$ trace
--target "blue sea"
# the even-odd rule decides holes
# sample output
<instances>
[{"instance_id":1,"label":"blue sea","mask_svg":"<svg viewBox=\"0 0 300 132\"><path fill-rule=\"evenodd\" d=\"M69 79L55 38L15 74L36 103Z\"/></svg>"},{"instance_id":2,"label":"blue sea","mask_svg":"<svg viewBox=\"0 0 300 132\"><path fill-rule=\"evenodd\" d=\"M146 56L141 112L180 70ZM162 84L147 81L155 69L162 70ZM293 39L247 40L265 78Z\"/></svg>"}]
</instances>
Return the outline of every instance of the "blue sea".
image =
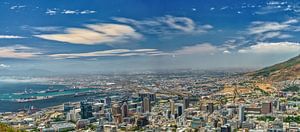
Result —
<instances>
[{"instance_id":1,"label":"blue sea","mask_svg":"<svg viewBox=\"0 0 300 132\"><path fill-rule=\"evenodd\" d=\"M45 100L40 100L29 102L20 103L4 100L0 100L0 112L15 112L21 109L28 108L31 106L33 106L37 108L44 108L57 105L60 105L66 102L74 102L83 100L87 98L87 96L79 96L75 97L72 95L67 95L63 96L60 96ZM0 82L0 95L10 94L15 93L20 93L25 91L25 88L27 91L31 90L36 91L40 91L49 89L63 89L67 87L63 85L46 85L42 84L26 83L6 83Z\"/></svg>"}]
</instances>

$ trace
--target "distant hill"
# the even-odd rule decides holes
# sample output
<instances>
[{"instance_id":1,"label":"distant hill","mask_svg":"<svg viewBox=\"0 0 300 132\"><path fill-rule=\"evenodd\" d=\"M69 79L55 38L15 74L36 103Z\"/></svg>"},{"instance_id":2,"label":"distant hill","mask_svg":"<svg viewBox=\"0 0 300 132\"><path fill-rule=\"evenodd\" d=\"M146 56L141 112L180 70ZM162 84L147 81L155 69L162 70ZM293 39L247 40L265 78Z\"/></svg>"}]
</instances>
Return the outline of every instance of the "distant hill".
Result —
<instances>
[{"instance_id":1,"label":"distant hill","mask_svg":"<svg viewBox=\"0 0 300 132\"><path fill-rule=\"evenodd\" d=\"M51 71L40 69L33 69L21 70L5 69L0 69L0 75L3 76L44 76L46 75L47 76L55 74Z\"/></svg>"},{"instance_id":2,"label":"distant hill","mask_svg":"<svg viewBox=\"0 0 300 132\"><path fill-rule=\"evenodd\" d=\"M300 79L300 55L297 56L286 61L281 63L270 66L254 72L247 74L256 78L263 78L267 79L271 81L276 81L293 80Z\"/></svg>"}]
</instances>

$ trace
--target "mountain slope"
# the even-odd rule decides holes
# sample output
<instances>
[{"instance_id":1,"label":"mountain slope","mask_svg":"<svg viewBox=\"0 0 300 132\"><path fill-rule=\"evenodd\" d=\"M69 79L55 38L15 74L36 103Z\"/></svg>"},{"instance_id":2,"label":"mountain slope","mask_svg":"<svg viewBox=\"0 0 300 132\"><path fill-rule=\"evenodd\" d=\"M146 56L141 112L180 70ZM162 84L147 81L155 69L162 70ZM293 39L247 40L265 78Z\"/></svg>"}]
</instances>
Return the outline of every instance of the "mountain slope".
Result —
<instances>
[{"instance_id":1,"label":"mountain slope","mask_svg":"<svg viewBox=\"0 0 300 132\"><path fill-rule=\"evenodd\" d=\"M300 77L300 55L290 59L287 61L268 67L262 69L251 73L248 74L256 78L265 78L272 81L277 81L292 80L299 79Z\"/></svg>"}]
</instances>

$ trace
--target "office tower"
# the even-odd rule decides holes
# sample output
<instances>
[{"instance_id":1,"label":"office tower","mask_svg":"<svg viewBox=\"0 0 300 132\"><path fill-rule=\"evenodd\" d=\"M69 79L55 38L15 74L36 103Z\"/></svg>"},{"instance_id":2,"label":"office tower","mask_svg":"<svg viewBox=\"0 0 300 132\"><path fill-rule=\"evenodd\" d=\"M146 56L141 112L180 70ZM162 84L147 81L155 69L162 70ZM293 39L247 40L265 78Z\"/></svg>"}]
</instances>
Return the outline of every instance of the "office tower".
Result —
<instances>
[{"instance_id":1,"label":"office tower","mask_svg":"<svg viewBox=\"0 0 300 132\"><path fill-rule=\"evenodd\" d=\"M144 97L142 104L142 109L143 113L151 112L151 102L149 98L148 97Z\"/></svg>"},{"instance_id":2,"label":"office tower","mask_svg":"<svg viewBox=\"0 0 300 132\"><path fill-rule=\"evenodd\" d=\"M245 109L245 106L241 105L239 107L239 114L238 112L239 116L240 126L243 122L244 120L245 122L245 111L244 113Z\"/></svg>"},{"instance_id":3,"label":"office tower","mask_svg":"<svg viewBox=\"0 0 300 132\"><path fill-rule=\"evenodd\" d=\"M269 103L264 103L262 104L261 113L263 114L267 114L272 113L272 103L268 102Z\"/></svg>"},{"instance_id":4,"label":"office tower","mask_svg":"<svg viewBox=\"0 0 300 132\"><path fill-rule=\"evenodd\" d=\"M124 102L121 108L122 116L123 117L128 117L128 106L126 102Z\"/></svg>"},{"instance_id":5,"label":"office tower","mask_svg":"<svg viewBox=\"0 0 300 132\"><path fill-rule=\"evenodd\" d=\"M80 114L82 119L87 119L91 117L93 117L92 110L92 105L85 101L81 101L83 102L80 102L80 106L81 110Z\"/></svg>"},{"instance_id":6,"label":"office tower","mask_svg":"<svg viewBox=\"0 0 300 132\"><path fill-rule=\"evenodd\" d=\"M187 109L189 106L189 97L184 97L183 102L184 109Z\"/></svg>"},{"instance_id":7,"label":"office tower","mask_svg":"<svg viewBox=\"0 0 300 132\"><path fill-rule=\"evenodd\" d=\"M113 104L112 108L110 109L112 109L112 113L114 116L122 113L121 110L120 106L118 105L120 104Z\"/></svg>"},{"instance_id":8,"label":"office tower","mask_svg":"<svg viewBox=\"0 0 300 132\"><path fill-rule=\"evenodd\" d=\"M105 120L102 116L99 120L99 125L96 129L96 132L103 132L104 130L104 120Z\"/></svg>"},{"instance_id":9,"label":"office tower","mask_svg":"<svg viewBox=\"0 0 300 132\"><path fill-rule=\"evenodd\" d=\"M180 104L175 105L177 106L177 116L181 116L183 113L183 106L184 105Z\"/></svg>"},{"instance_id":10,"label":"office tower","mask_svg":"<svg viewBox=\"0 0 300 132\"><path fill-rule=\"evenodd\" d=\"M221 132L231 132L231 128L229 124L224 124L226 125L221 126Z\"/></svg>"},{"instance_id":11,"label":"office tower","mask_svg":"<svg viewBox=\"0 0 300 132\"><path fill-rule=\"evenodd\" d=\"M111 104L111 99L108 95L105 99L105 104L106 106L110 106Z\"/></svg>"},{"instance_id":12,"label":"office tower","mask_svg":"<svg viewBox=\"0 0 300 132\"><path fill-rule=\"evenodd\" d=\"M99 112L103 110L103 108L104 104L102 103L97 103L93 104L93 112Z\"/></svg>"},{"instance_id":13,"label":"office tower","mask_svg":"<svg viewBox=\"0 0 300 132\"><path fill-rule=\"evenodd\" d=\"M214 111L214 104L212 103L208 103L207 106L207 110L209 113L213 113Z\"/></svg>"},{"instance_id":14,"label":"office tower","mask_svg":"<svg viewBox=\"0 0 300 132\"><path fill-rule=\"evenodd\" d=\"M138 117L138 118L136 122L136 124L138 127L139 128L143 127L149 124L149 122L147 118L148 117L142 116Z\"/></svg>"},{"instance_id":15,"label":"office tower","mask_svg":"<svg viewBox=\"0 0 300 132\"><path fill-rule=\"evenodd\" d=\"M173 116L175 113L175 102L172 100L170 100L170 111Z\"/></svg>"},{"instance_id":16,"label":"office tower","mask_svg":"<svg viewBox=\"0 0 300 132\"><path fill-rule=\"evenodd\" d=\"M71 103L65 103L64 102L63 107L64 112L68 112L74 108Z\"/></svg>"},{"instance_id":17,"label":"office tower","mask_svg":"<svg viewBox=\"0 0 300 132\"><path fill-rule=\"evenodd\" d=\"M69 111L66 115L66 119L67 121L71 121L76 122L78 119L77 114L78 114L75 109L73 109Z\"/></svg>"},{"instance_id":18,"label":"office tower","mask_svg":"<svg viewBox=\"0 0 300 132\"><path fill-rule=\"evenodd\" d=\"M139 93L139 97L140 97L142 101L145 97L149 97L147 98L151 100L149 101L155 101L156 99L156 95L153 93Z\"/></svg>"}]
</instances>

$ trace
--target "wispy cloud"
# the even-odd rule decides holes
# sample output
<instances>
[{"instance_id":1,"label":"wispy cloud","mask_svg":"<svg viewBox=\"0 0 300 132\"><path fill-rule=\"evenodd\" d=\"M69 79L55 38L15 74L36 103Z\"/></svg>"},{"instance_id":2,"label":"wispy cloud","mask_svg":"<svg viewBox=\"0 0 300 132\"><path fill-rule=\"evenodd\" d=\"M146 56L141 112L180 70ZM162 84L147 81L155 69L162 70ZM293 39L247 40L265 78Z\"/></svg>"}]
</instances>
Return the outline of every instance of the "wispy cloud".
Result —
<instances>
[{"instance_id":1,"label":"wispy cloud","mask_svg":"<svg viewBox=\"0 0 300 132\"><path fill-rule=\"evenodd\" d=\"M56 15L58 11L58 9L56 8L52 9L47 9L47 11L45 13L49 15Z\"/></svg>"},{"instance_id":2,"label":"wispy cloud","mask_svg":"<svg viewBox=\"0 0 300 132\"><path fill-rule=\"evenodd\" d=\"M210 29L214 27L208 24L199 25L194 22L191 18L185 17L177 17L169 15L167 15L162 17L157 17L149 19L141 20L137 20L128 18L120 17L114 17L113 20L123 23L129 24L136 27L137 28L141 31L152 34L158 34L165 33L163 34L180 33L201 33L206 32Z\"/></svg>"},{"instance_id":3,"label":"wispy cloud","mask_svg":"<svg viewBox=\"0 0 300 132\"><path fill-rule=\"evenodd\" d=\"M24 8L27 6L23 5L14 5L16 6L11 6L10 9L12 10Z\"/></svg>"},{"instance_id":4,"label":"wispy cloud","mask_svg":"<svg viewBox=\"0 0 300 132\"><path fill-rule=\"evenodd\" d=\"M292 3L287 2L289 1L266 1L266 3L262 6L260 6L255 13L255 14L262 15L270 14L274 13L283 12L290 12L295 13L298 9L299 11L299 7L298 4Z\"/></svg>"},{"instance_id":5,"label":"wispy cloud","mask_svg":"<svg viewBox=\"0 0 300 132\"><path fill-rule=\"evenodd\" d=\"M106 50L90 52L79 53L61 54L54 54L48 55L51 57L57 59L69 59L89 57L103 57L124 56L150 56L157 55L161 55L165 54L161 51L156 50L158 49L114 49L110 50Z\"/></svg>"},{"instance_id":6,"label":"wispy cloud","mask_svg":"<svg viewBox=\"0 0 300 132\"><path fill-rule=\"evenodd\" d=\"M47 9L47 11L45 13L48 15L55 15L59 13L60 14L65 14L69 15L76 14L93 14L97 12L93 10L70 10L66 9L62 10L57 8L53 8L51 9Z\"/></svg>"},{"instance_id":7,"label":"wispy cloud","mask_svg":"<svg viewBox=\"0 0 300 132\"><path fill-rule=\"evenodd\" d=\"M263 41L269 39L277 38L278 39L284 39L294 37L291 35L287 33L290 32L295 32L297 28L298 27L294 25L300 22L296 19L289 19L289 20L282 22L270 22L258 21L252 22L248 29L247 34L251 36L251 35L255 37L256 40ZM286 33L283 33L284 32Z\"/></svg>"},{"instance_id":8,"label":"wispy cloud","mask_svg":"<svg viewBox=\"0 0 300 132\"><path fill-rule=\"evenodd\" d=\"M13 45L15 46L0 47L0 58L9 58L24 59L36 57L36 56L41 54L40 52L34 51L36 50L30 47L19 45Z\"/></svg>"},{"instance_id":9,"label":"wispy cloud","mask_svg":"<svg viewBox=\"0 0 300 132\"><path fill-rule=\"evenodd\" d=\"M92 14L97 12L93 10L81 10L83 11L77 10L64 10L60 13L65 14Z\"/></svg>"},{"instance_id":10,"label":"wispy cloud","mask_svg":"<svg viewBox=\"0 0 300 132\"><path fill-rule=\"evenodd\" d=\"M25 37L13 35L0 35L0 39L14 39L25 38Z\"/></svg>"},{"instance_id":11,"label":"wispy cloud","mask_svg":"<svg viewBox=\"0 0 300 132\"><path fill-rule=\"evenodd\" d=\"M85 44L89 45L107 43L121 43L131 39L138 39L142 38L142 35L138 33L131 27L127 25L117 24L100 23L98 24L90 24L84 25L84 28L69 28L65 29L65 33L57 34L47 34L33 35L36 37L48 40L52 40L61 42L65 42L75 44Z\"/></svg>"},{"instance_id":12,"label":"wispy cloud","mask_svg":"<svg viewBox=\"0 0 300 132\"><path fill-rule=\"evenodd\" d=\"M44 27L33 27L31 28L37 31L46 32L56 32L61 31L62 28L57 26L48 26Z\"/></svg>"},{"instance_id":13,"label":"wispy cloud","mask_svg":"<svg viewBox=\"0 0 300 132\"><path fill-rule=\"evenodd\" d=\"M266 54L277 54L294 53L299 53L300 51L300 45L299 43L289 42L278 42L274 43L258 43L254 45L240 49L240 50L237 51L240 53L250 53L259 54L257 53Z\"/></svg>"},{"instance_id":14,"label":"wispy cloud","mask_svg":"<svg viewBox=\"0 0 300 132\"><path fill-rule=\"evenodd\" d=\"M180 49L175 51L174 54L178 55L182 55L197 54L213 54L218 51L218 48L215 46L211 44L207 43L202 43L204 44L198 44L191 46L187 46L183 47Z\"/></svg>"}]
</instances>

